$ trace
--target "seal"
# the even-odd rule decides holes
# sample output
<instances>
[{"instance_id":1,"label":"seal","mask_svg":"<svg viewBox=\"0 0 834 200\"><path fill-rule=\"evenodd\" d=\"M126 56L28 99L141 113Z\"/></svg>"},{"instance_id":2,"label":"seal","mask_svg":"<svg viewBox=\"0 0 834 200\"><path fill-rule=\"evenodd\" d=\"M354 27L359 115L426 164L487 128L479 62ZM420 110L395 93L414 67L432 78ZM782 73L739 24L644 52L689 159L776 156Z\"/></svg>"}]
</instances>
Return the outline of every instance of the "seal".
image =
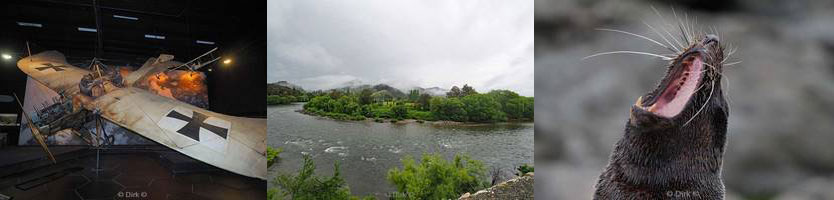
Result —
<instances>
[{"instance_id":1,"label":"seal","mask_svg":"<svg viewBox=\"0 0 834 200\"><path fill-rule=\"evenodd\" d=\"M654 90L639 98L631 108L630 117L626 123L624 136L617 142L607 165L597 181L594 199L724 199L724 187L721 175L722 160L726 141L727 123L729 109L721 88L722 69L725 58L724 50L717 36L711 34L689 35L683 34L684 39L698 38L687 42L688 46L681 48L669 64L665 76Z\"/></svg>"}]
</instances>

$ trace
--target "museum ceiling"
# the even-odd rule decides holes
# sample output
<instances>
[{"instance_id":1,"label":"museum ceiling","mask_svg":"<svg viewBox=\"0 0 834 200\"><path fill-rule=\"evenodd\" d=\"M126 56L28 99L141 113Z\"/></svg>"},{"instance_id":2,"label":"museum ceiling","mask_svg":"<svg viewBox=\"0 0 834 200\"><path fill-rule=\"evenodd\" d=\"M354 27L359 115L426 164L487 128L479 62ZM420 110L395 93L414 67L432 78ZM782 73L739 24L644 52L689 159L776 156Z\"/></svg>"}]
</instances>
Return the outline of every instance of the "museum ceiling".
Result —
<instances>
[{"instance_id":1,"label":"museum ceiling","mask_svg":"<svg viewBox=\"0 0 834 200\"><path fill-rule=\"evenodd\" d=\"M247 6L229 2L219 3L206 3L202 1L169 1L165 0L143 1L115 0L97 1L101 31L97 29L92 0L68 0L56 1L42 0L16 1L3 1L5 5L1 13L3 36L1 43L3 50L19 53L25 53L25 41L30 41L33 51L58 50L66 54L71 61L89 59L96 54L97 36L101 34L102 46L99 57L117 62L127 62L133 65L141 65L147 57L156 56L161 53L171 53L182 59L195 57L217 46L221 47L236 42L242 38L237 33L252 23L244 21L248 12L242 11ZM263 23L257 23L259 28L263 27Z\"/></svg>"}]
</instances>

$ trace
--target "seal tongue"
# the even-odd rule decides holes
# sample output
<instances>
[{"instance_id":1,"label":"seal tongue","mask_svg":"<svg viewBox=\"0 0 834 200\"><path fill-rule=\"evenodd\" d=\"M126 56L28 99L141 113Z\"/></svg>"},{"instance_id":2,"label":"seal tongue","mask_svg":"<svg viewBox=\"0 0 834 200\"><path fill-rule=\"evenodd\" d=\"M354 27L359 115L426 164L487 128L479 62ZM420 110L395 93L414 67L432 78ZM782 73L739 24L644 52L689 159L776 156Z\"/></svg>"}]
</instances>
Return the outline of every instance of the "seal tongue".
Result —
<instances>
[{"instance_id":1,"label":"seal tongue","mask_svg":"<svg viewBox=\"0 0 834 200\"><path fill-rule=\"evenodd\" d=\"M693 59L684 61L682 71L677 74L667 86L660 95L658 100L648 110L658 115L665 117L673 117L682 111L688 101L694 93L696 89L699 78L700 79L703 66L702 60L698 56L693 56Z\"/></svg>"}]
</instances>

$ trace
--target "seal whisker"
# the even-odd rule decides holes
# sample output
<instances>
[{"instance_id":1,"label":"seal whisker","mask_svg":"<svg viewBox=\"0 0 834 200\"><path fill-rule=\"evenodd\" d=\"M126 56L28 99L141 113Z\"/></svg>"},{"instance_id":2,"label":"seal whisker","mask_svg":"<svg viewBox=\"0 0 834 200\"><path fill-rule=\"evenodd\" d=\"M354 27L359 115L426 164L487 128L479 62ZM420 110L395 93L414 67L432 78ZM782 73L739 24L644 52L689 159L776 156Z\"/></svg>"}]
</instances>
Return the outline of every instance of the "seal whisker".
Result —
<instances>
[{"instance_id":1,"label":"seal whisker","mask_svg":"<svg viewBox=\"0 0 834 200\"><path fill-rule=\"evenodd\" d=\"M722 65L727 66L735 65L743 62L741 61L736 61L738 62L733 62L725 64Z\"/></svg>"},{"instance_id":2,"label":"seal whisker","mask_svg":"<svg viewBox=\"0 0 834 200\"><path fill-rule=\"evenodd\" d=\"M615 54L635 54L652 56L661 58L664 60L673 60L673 58L661 55L646 52L632 51L612 51L610 52L603 52L584 57L582 60L602 55Z\"/></svg>"},{"instance_id":3,"label":"seal whisker","mask_svg":"<svg viewBox=\"0 0 834 200\"><path fill-rule=\"evenodd\" d=\"M726 62L736 51L738 49L734 47L731 47L729 52L724 58L721 62L722 63Z\"/></svg>"},{"instance_id":4,"label":"seal whisker","mask_svg":"<svg viewBox=\"0 0 834 200\"><path fill-rule=\"evenodd\" d=\"M651 6L651 8L655 13L661 20L664 26L658 26L663 29L665 33L667 33L668 36L673 39L678 46L679 48L677 49L685 49L686 47L673 35L665 28L669 26L670 26L668 22L665 19L654 6Z\"/></svg>"},{"instance_id":5,"label":"seal whisker","mask_svg":"<svg viewBox=\"0 0 834 200\"><path fill-rule=\"evenodd\" d=\"M711 87L710 94L707 99L695 114L686 122L681 126L681 128L686 127L691 121L695 119L706 106L709 103L714 91L714 81L711 82Z\"/></svg>"},{"instance_id":6,"label":"seal whisker","mask_svg":"<svg viewBox=\"0 0 834 200\"><path fill-rule=\"evenodd\" d=\"M692 43L688 40L687 34L684 29L682 25L679 25L679 28L681 32L681 36L682 36L684 41L688 44Z\"/></svg>"},{"instance_id":7,"label":"seal whisker","mask_svg":"<svg viewBox=\"0 0 834 200\"><path fill-rule=\"evenodd\" d=\"M675 52L675 53L679 53L682 51L679 49L670 42L669 40L653 27L644 21L642 22L651 29L654 33L662 38L670 47L674 48Z\"/></svg>"},{"instance_id":8,"label":"seal whisker","mask_svg":"<svg viewBox=\"0 0 834 200\"><path fill-rule=\"evenodd\" d=\"M626 34L644 39L650 41L667 49L673 52L677 52L675 51L669 47L657 41L645 36L629 32L620 30L603 28L598 28L594 30L605 31L607 31L621 33Z\"/></svg>"},{"instance_id":9,"label":"seal whisker","mask_svg":"<svg viewBox=\"0 0 834 200\"><path fill-rule=\"evenodd\" d=\"M687 45L692 43L688 39L687 35L687 31L685 31L683 25L685 24L681 20L677 15L675 10L673 6L672 9L672 11L674 16L677 21L679 29L680 29L681 33L680 33L683 40Z\"/></svg>"}]
</instances>

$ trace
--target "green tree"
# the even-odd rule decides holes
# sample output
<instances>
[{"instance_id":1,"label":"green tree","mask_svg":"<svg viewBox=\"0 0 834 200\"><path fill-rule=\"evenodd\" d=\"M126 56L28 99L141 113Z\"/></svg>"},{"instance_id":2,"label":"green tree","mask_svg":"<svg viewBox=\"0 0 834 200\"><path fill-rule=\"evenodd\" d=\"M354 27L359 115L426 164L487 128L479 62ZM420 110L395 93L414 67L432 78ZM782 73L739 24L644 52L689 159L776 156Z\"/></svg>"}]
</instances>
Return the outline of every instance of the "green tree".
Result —
<instances>
[{"instance_id":1,"label":"green tree","mask_svg":"<svg viewBox=\"0 0 834 200\"><path fill-rule=\"evenodd\" d=\"M446 96L450 98L459 97L463 96L462 95L460 88L456 87L458 86L454 86L449 90L451 91L447 92Z\"/></svg>"},{"instance_id":2,"label":"green tree","mask_svg":"<svg viewBox=\"0 0 834 200\"><path fill-rule=\"evenodd\" d=\"M419 106L420 110L429 110L430 108L431 95L427 94L423 93L425 94L421 94L417 102L417 103Z\"/></svg>"},{"instance_id":3,"label":"green tree","mask_svg":"<svg viewBox=\"0 0 834 200\"><path fill-rule=\"evenodd\" d=\"M508 115L510 115L510 111L507 106L508 102L513 99L520 98L521 96L514 92L509 90L493 90L487 93L487 95L489 95L493 98L500 104L501 108L501 110L507 114L509 118L515 118Z\"/></svg>"},{"instance_id":4,"label":"green tree","mask_svg":"<svg viewBox=\"0 0 834 200\"><path fill-rule=\"evenodd\" d=\"M435 97L430 100L431 111L435 116L436 119L441 120L462 121L466 121L466 112L464 109L464 104L457 98L453 98Z\"/></svg>"},{"instance_id":5,"label":"green tree","mask_svg":"<svg viewBox=\"0 0 834 200\"><path fill-rule=\"evenodd\" d=\"M332 90L329 94L332 99L337 99L344 95L342 91L338 90Z\"/></svg>"},{"instance_id":6,"label":"green tree","mask_svg":"<svg viewBox=\"0 0 834 200\"><path fill-rule=\"evenodd\" d=\"M340 200L359 199L358 197L352 196L349 189L344 180L340 175L340 169L338 161L334 164L334 173L332 177L322 177L314 175L315 167L314 163L309 155L303 156L303 164L297 175L279 174L274 180L275 184L280 188L268 191L268 199L274 199L284 197L295 200L307 200L330 199ZM373 199L371 196L366 199ZM271 198L269 193L272 193Z\"/></svg>"},{"instance_id":7,"label":"green tree","mask_svg":"<svg viewBox=\"0 0 834 200\"><path fill-rule=\"evenodd\" d=\"M408 100L411 102L417 102L420 96L420 94L419 90L415 89L409 91Z\"/></svg>"},{"instance_id":8,"label":"green tree","mask_svg":"<svg viewBox=\"0 0 834 200\"><path fill-rule=\"evenodd\" d=\"M478 94L478 92L473 88L471 87L466 84L462 87L460 96L468 96L476 94Z\"/></svg>"},{"instance_id":9,"label":"green tree","mask_svg":"<svg viewBox=\"0 0 834 200\"><path fill-rule=\"evenodd\" d=\"M504 110L508 117L512 119L533 119L534 111L534 99L531 97L518 97L509 100L504 107Z\"/></svg>"},{"instance_id":10,"label":"green tree","mask_svg":"<svg viewBox=\"0 0 834 200\"><path fill-rule=\"evenodd\" d=\"M330 96L326 95L321 95L323 96L317 96L313 98L307 103L304 105L304 109L307 110L315 109L330 112L327 110L330 105L329 105L333 100Z\"/></svg>"},{"instance_id":11,"label":"green tree","mask_svg":"<svg viewBox=\"0 0 834 200\"><path fill-rule=\"evenodd\" d=\"M359 94L359 104L362 105L367 105L373 103L373 99L372 94L373 96L373 91L369 89L366 88L366 89L361 90Z\"/></svg>"},{"instance_id":12,"label":"green tree","mask_svg":"<svg viewBox=\"0 0 834 200\"><path fill-rule=\"evenodd\" d=\"M394 115L393 117L397 119L402 119L406 117L408 113L408 109L407 106L401 103L398 103L398 104L391 108Z\"/></svg>"},{"instance_id":13,"label":"green tree","mask_svg":"<svg viewBox=\"0 0 834 200\"><path fill-rule=\"evenodd\" d=\"M500 110L500 105L495 99L488 95L482 94L473 94L475 95L466 96L460 99L464 105L464 109L466 113L467 119L474 122L487 122L506 121L506 114Z\"/></svg>"},{"instance_id":14,"label":"green tree","mask_svg":"<svg viewBox=\"0 0 834 200\"><path fill-rule=\"evenodd\" d=\"M472 159L464 155L455 155L454 159L451 163L445 159L439 154L424 154L419 164L410 156L405 157L402 161L403 167L390 169L386 178L396 186L399 192L406 195L395 198L408 199L455 199L464 193L468 192L472 193L488 186L486 179L486 171L481 161Z\"/></svg>"},{"instance_id":15,"label":"green tree","mask_svg":"<svg viewBox=\"0 0 834 200\"><path fill-rule=\"evenodd\" d=\"M338 160L335 164L334 173L333 177L319 177L314 175L315 165L309 155L305 155L302 168L299 170L298 175L293 176L293 175L282 174L275 178L275 183L282 188L283 196L287 196L293 199L350 199L350 192L345 182L340 176Z\"/></svg>"}]
</instances>

